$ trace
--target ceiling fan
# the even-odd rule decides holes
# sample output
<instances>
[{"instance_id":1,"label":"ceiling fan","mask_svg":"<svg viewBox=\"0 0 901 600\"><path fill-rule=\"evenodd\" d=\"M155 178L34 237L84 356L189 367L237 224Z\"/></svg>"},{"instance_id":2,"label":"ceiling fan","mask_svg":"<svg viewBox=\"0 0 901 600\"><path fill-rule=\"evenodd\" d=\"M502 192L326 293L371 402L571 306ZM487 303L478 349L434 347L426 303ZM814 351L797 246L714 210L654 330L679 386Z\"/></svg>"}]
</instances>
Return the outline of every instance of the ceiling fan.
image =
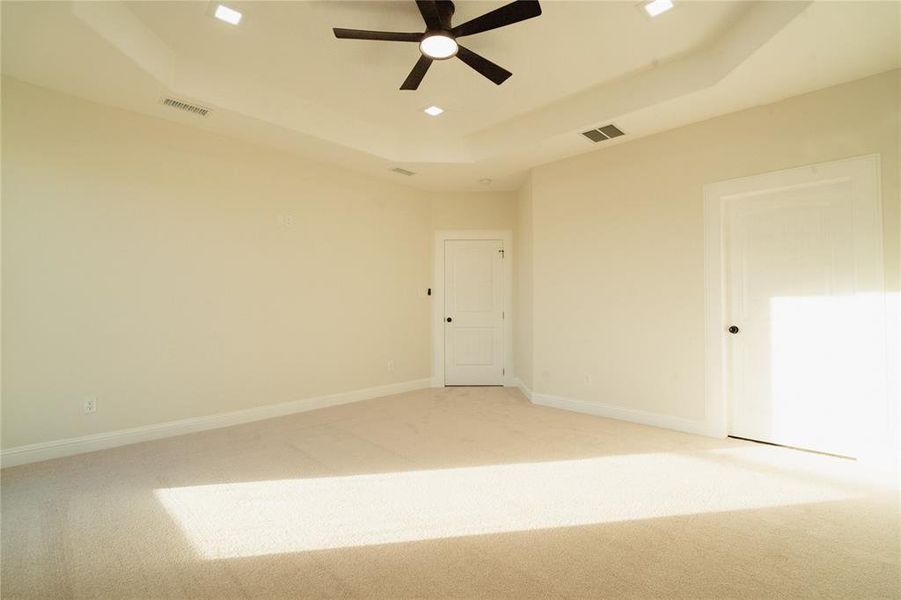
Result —
<instances>
[{"instance_id":1,"label":"ceiling fan","mask_svg":"<svg viewBox=\"0 0 901 600\"><path fill-rule=\"evenodd\" d=\"M450 25L455 9L454 3L449 0L415 0L426 26L426 31L422 33L385 32L337 28L333 29L335 36L342 39L418 42L421 56L402 85L400 90L416 90L434 60L445 60L455 56L497 85L502 84L512 73L457 43L457 38L495 29L539 16L541 9L538 0L517 0L457 26Z\"/></svg>"}]
</instances>

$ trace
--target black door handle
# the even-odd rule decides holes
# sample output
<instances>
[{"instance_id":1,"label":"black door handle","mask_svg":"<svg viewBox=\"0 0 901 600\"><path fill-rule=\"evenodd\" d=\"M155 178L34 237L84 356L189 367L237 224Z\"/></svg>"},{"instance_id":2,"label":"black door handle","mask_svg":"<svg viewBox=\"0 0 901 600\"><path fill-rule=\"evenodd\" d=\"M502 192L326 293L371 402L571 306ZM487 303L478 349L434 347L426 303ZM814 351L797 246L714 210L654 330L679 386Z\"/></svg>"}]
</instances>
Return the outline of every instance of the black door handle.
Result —
<instances>
[{"instance_id":1,"label":"black door handle","mask_svg":"<svg viewBox=\"0 0 901 600\"><path fill-rule=\"evenodd\" d=\"M739 333L740 330L738 326L733 325L729 327L728 330L730 333L735 334Z\"/></svg>"},{"instance_id":2,"label":"black door handle","mask_svg":"<svg viewBox=\"0 0 901 600\"><path fill-rule=\"evenodd\" d=\"M447 317L446 320L446 322L450 323L452 322L452 318L451 317Z\"/></svg>"}]
</instances>

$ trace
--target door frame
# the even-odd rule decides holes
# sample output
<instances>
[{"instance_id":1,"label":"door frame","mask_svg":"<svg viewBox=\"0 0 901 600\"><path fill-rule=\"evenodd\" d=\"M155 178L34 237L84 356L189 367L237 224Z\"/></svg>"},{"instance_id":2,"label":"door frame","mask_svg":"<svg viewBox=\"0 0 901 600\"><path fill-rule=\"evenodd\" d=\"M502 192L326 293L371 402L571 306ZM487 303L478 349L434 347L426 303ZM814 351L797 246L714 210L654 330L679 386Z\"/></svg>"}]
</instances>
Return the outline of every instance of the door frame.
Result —
<instances>
[{"instance_id":1,"label":"door frame","mask_svg":"<svg viewBox=\"0 0 901 600\"><path fill-rule=\"evenodd\" d=\"M886 325L892 322L884 286L884 252L880 158L880 154L871 154L706 184L704 189L705 269L705 321L706 427L709 435L724 438L729 434L729 365L725 331L726 326L725 243L724 229L726 213L726 201L732 196L763 187L790 187L809 180L810 175L840 169L845 173L849 167L862 169L866 185L873 193L868 194L870 229L866 240L861 240L856 231L855 243L872 243L871 253L878 258L872 268L879 271L879 287L874 291L881 294L885 300L882 317ZM898 377L890 363L894 352L891 347L885 347L886 379L884 389L888 423L897 410L890 393L892 377ZM889 431L879 451L880 456L860 456L866 462L884 462L883 451L891 453L898 431ZM892 343L887 333L884 345Z\"/></svg>"},{"instance_id":2,"label":"door frame","mask_svg":"<svg viewBox=\"0 0 901 600\"><path fill-rule=\"evenodd\" d=\"M508 386L513 385L513 310L512 306L513 290L513 230L439 230L435 232L433 251L434 262L433 269L432 338L432 387L445 387L445 338L444 334L445 276L445 242L452 240L502 240L504 247L503 273L505 317L503 327L504 351L504 366L505 372L501 385Z\"/></svg>"}]
</instances>

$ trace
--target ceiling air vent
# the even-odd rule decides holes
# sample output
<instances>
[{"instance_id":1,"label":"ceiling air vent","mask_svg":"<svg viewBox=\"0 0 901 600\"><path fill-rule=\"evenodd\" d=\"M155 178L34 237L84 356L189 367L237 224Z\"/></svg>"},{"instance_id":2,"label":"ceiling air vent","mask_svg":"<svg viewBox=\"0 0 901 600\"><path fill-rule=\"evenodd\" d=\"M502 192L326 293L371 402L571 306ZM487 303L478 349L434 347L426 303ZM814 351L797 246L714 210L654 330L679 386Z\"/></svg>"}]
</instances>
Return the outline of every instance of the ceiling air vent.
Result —
<instances>
[{"instance_id":1,"label":"ceiling air vent","mask_svg":"<svg viewBox=\"0 0 901 600\"><path fill-rule=\"evenodd\" d=\"M407 176L412 176L416 173L402 168L397 167L390 170L393 172L398 173Z\"/></svg>"},{"instance_id":2,"label":"ceiling air vent","mask_svg":"<svg viewBox=\"0 0 901 600\"><path fill-rule=\"evenodd\" d=\"M595 143L624 135L624 132L611 123L588 131L582 132L582 135L589 139L591 141Z\"/></svg>"},{"instance_id":3,"label":"ceiling air vent","mask_svg":"<svg viewBox=\"0 0 901 600\"><path fill-rule=\"evenodd\" d=\"M210 111L208 108L186 102L172 98L167 97L162 99L162 103L170 107L202 116L206 116Z\"/></svg>"}]
</instances>

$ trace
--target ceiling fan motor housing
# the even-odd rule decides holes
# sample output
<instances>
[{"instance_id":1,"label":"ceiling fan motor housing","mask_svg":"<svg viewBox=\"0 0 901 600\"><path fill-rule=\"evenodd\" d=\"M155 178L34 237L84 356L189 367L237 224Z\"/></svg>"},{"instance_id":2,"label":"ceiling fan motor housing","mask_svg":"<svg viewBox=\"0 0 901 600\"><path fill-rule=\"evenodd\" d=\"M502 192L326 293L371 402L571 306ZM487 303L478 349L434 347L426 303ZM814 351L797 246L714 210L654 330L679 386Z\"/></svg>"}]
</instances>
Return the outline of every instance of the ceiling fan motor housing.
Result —
<instances>
[{"instance_id":1,"label":"ceiling fan motor housing","mask_svg":"<svg viewBox=\"0 0 901 600\"><path fill-rule=\"evenodd\" d=\"M437 0L436 6L441 24L444 29L448 31L451 29L451 21L455 11L455 6L453 2L449 0Z\"/></svg>"},{"instance_id":2,"label":"ceiling fan motor housing","mask_svg":"<svg viewBox=\"0 0 901 600\"><path fill-rule=\"evenodd\" d=\"M456 37L452 32L452 18L455 12L455 4L449 0L436 0L435 8L441 28L426 31L420 44L420 51L423 55L435 60L445 60L455 57L457 53Z\"/></svg>"}]
</instances>

